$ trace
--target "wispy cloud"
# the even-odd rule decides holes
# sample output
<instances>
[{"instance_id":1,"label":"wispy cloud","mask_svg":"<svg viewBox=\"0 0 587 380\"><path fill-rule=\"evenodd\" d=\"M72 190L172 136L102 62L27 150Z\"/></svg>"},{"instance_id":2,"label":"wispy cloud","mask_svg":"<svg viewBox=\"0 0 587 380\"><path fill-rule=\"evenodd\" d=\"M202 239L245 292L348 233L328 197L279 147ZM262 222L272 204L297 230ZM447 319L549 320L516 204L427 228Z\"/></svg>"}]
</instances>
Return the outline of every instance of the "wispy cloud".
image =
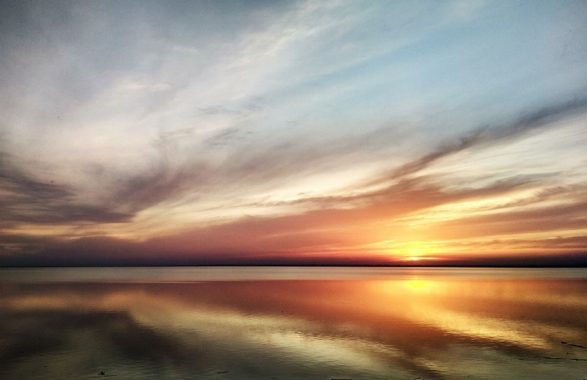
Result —
<instances>
[{"instance_id":1,"label":"wispy cloud","mask_svg":"<svg viewBox=\"0 0 587 380\"><path fill-rule=\"evenodd\" d=\"M164 256L167 249L180 256L248 253L305 255L315 251L359 254L367 247L377 247L379 255L412 241L432 239L438 243L458 239L494 238L498 235L536 234L536 241L545 241L550 233L576 239L587 233L581 225L584 195L580 190L587 182L581 150L585 141L586 81L578 57L586 52L582 39L559 32L562 24L581 29L580 3L570 2L564 7L486 6L483 2L413 3L307 2L295 3L256 2L245 5L200 2L83 4L5 3L0 18L0 139L0 226L6 252L52 252L107 246L109 250L137 252L151 244L145 255Z\"/></svg>"}]
</instances>

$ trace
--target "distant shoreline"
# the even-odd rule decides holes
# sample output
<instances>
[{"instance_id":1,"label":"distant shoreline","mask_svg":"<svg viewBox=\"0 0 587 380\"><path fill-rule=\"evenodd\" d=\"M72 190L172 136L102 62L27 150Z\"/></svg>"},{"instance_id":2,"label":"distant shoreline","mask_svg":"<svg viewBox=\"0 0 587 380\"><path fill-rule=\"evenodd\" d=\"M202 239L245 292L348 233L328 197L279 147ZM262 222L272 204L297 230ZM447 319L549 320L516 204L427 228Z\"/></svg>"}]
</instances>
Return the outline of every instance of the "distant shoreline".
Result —
<instances>
[{"instance_id":1,"label":"distant shoreline","mask_svg":"<svg viewBox=\"0 0 587 380\"><path fill-rule=\"evenodd\" d=\"M208 267L221 268L239 267L248 268L260 267L293 268L389 268L484 268L533 269L555 269L560 268L562 269L587 268L587 264L573 265L476 265L388 265L366 264L268 264L176 264L170 265L166 264L154 265L146 265L125 264L121 265L18 265L0 266L0 269L21 268L204 268Z\"/></svg>"}]
</instances>

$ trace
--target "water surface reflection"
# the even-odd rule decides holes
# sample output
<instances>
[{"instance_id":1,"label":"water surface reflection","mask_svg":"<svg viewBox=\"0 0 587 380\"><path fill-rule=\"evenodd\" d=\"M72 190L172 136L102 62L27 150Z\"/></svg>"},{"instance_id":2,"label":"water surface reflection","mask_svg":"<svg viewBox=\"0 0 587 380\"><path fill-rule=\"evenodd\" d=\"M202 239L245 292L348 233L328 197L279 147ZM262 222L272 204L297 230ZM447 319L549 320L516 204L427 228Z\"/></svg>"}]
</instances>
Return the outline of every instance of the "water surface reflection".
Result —
<instances>
[{"instance_id":1,"label":"water surface reflection","mask_svg":"<svg viewBox=\"0 0 587 380\"><path fill-rule=\"evenodd\" d=\"M480 379L583 379L587 373L587 272L583 270L366 269L268 268L159 268L75 269L0 270L0 379L91 378L113 376L123 379L413 379L417 378Z\"/></svg>"}]
</instances>

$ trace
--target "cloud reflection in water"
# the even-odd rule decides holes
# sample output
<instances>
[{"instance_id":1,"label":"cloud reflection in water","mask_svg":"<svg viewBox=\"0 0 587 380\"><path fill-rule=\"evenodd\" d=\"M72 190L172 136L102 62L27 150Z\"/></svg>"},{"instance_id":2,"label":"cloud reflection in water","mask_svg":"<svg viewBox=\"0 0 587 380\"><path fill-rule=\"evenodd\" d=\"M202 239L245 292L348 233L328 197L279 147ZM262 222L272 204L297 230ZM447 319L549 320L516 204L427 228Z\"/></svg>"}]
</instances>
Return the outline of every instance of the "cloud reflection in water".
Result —
<instances>
[{"instance_id":1,"label":"cloud reflection in water","mask_svg":"<svg viewBox=\"0 0 587 380\"><path fill-rule=\"evenodd\" d=\"M16 280L17 276L2 276L0 298L0 374L2 378L92 378L101 370L120 378L287 379L325 379L340 377L356 379L473 378L580 378L587 373L587 350L560 342L569 342L585 346L587 342L587 277L585 272L555 270L546 277L545 272L521 270L499 276L464 269L457 274L450 270L409 270L374 276L367 270L357 269L340 276L294 280L290 269L289 278L279 280L256 272L245 280L228 281L225 271L215 282L208 276L205 281L178 277L174 282L174 269L166 269L166 278L144 276L131 282L83 280L68 281L44 280L42 274L36 281ZM44 278L58 277L60 269L50 269Z\"/></svg>"}]
</instances>

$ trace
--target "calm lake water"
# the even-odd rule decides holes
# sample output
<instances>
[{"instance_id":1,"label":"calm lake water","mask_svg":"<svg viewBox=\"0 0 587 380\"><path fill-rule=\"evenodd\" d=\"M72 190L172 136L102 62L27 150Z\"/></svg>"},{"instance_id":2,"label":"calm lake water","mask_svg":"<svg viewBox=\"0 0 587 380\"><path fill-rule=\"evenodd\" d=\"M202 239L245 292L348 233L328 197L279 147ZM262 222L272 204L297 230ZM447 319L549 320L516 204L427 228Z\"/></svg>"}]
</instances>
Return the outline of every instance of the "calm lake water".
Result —
<instances>
[{"instance_id":1,"label":"calm lake water","mask_svg":"<svg viewBox=\"0 0 587 380\"><path fill-rule=\"evenodd\" d=\"M587 270L579 269L281 268L224 268L134 268L0 269L0 379L304 379L587 379Z\"/></svg>"}]
</instances>

